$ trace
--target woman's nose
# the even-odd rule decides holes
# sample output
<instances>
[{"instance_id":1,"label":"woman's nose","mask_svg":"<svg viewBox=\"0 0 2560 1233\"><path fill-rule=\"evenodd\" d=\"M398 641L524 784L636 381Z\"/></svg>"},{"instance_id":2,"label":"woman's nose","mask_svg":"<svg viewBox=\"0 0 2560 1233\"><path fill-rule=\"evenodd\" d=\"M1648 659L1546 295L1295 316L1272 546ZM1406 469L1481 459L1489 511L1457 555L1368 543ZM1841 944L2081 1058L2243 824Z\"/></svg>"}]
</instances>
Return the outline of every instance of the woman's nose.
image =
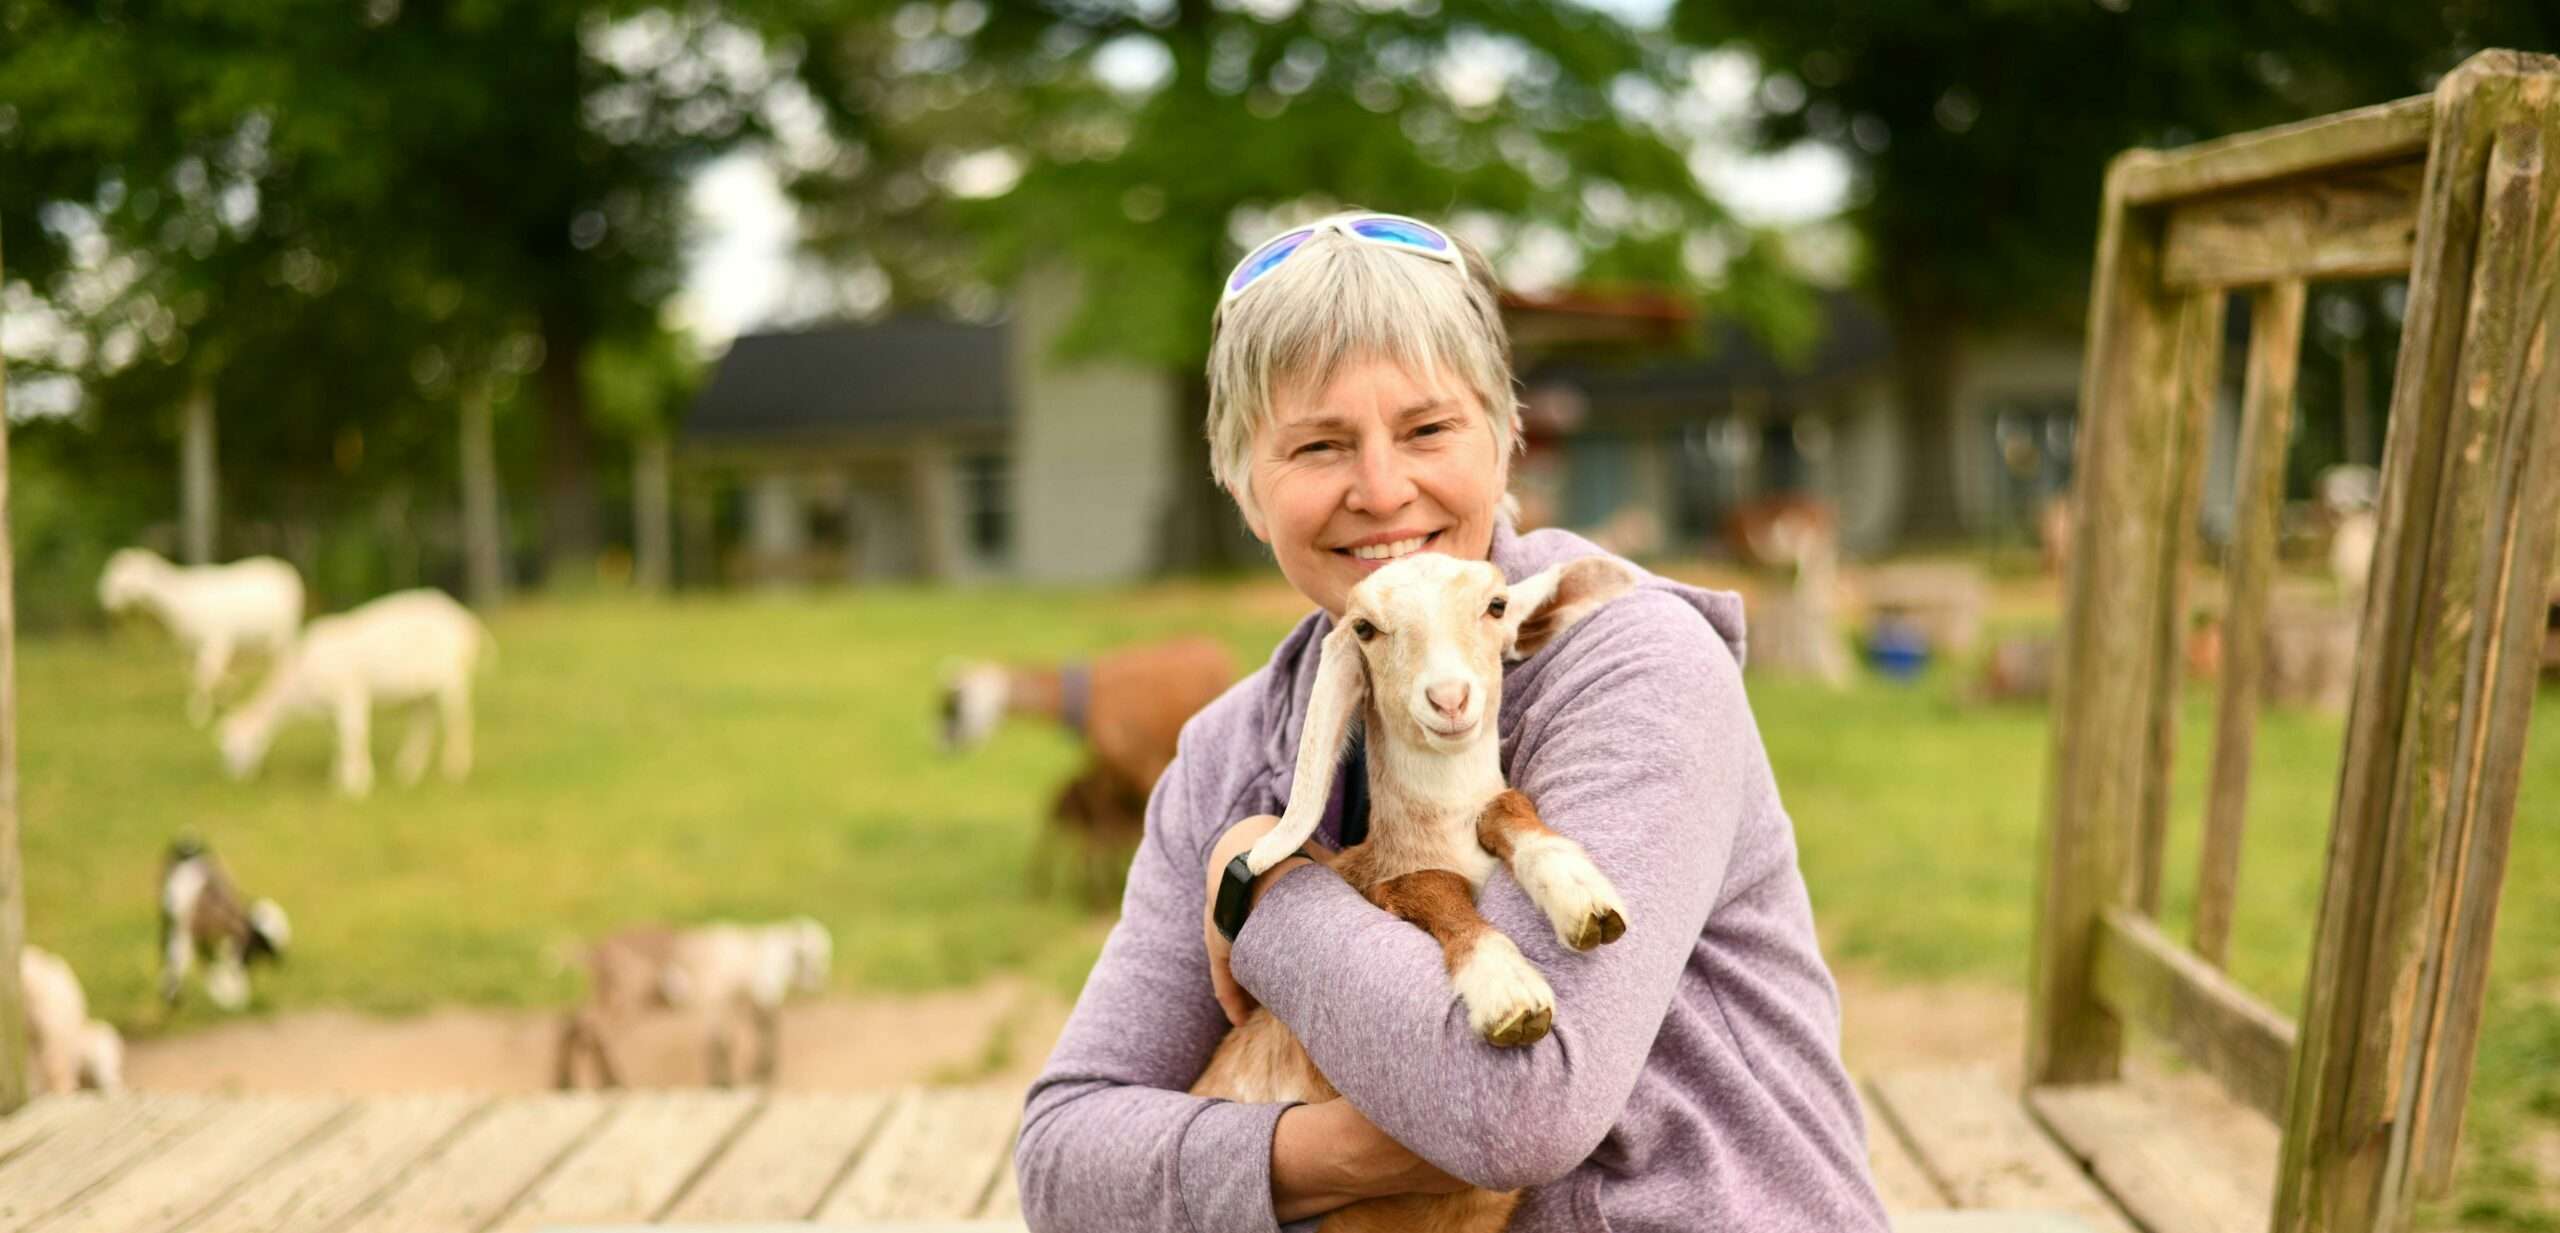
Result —
<instances>
[{"instance_id":1,"label":"woman's nose","mask_svg":"<svg viewBox=\"0 0 2560 1233\"><path fill-rule=\"evenodd\" d=\"M1350 508L1374 515L1395 512L1413 500L1416 490L1405 462L1394 449L1363 449L1349 501Z\"/></svg>"}]
</instances>

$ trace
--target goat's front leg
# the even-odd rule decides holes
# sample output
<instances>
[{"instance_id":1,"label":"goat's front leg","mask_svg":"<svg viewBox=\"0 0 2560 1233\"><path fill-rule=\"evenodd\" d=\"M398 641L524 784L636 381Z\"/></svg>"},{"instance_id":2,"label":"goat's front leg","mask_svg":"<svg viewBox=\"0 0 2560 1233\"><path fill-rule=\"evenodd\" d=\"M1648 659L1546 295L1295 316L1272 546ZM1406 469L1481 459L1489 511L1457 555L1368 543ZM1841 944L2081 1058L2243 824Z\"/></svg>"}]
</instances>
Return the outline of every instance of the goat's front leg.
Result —
<instances>
[{"instance_id":1,"label":"goat's front leg","mask_svg":"<svg viewBox=\"0 0 2560 1233\"><path fill-rule=\"evenodd\" d=\"M400 782L406 785L414 785L424 776L433 747L434 727L437 721L431 706L422 703L412 707L407 732L396 759L395 766Z\"/></svg>"},{"instance_id":2,"label":"goat's front leg","mask_svg":"<svg viewBox=\"0 0 2560 1233\"><path fill-rule=\"evenodd\" d=\"M1423 870L1383 881L1369 888L1368 897L1380 907L1424 929L1441 943L1452 985L1467 1010L1471 1028L1491 1044L1522 1047L1543 1038L1552 1027L1554 1000L1550 987L1512 941L1485 921L1476 908L1470 884L1462 875L1446 870Z\"/></svg>"},{"instance_id":3,"label":"goat's front leg","mask_svg":"<svg viewBox=\"0 0 2560 1233\"><path fill-rule=\"evenodd\" d=\"M370 697L360 690L346 690L334 702L338 741L336 777L340 790L348 796L363 797L371 791L374 777L370 748Z\"/></svg>"},{"instance_id":4,"label":"goat's front leg","mask_svg":"<svg viewBox=\"0 0 2560 1233\"><path fill-rule=\"evenodd\" d=\"M189 720L194 727L202 728L212 721L215 692L227 673L232 651L230 638L218 635L209 638L199 647L193 671L188 707Z\"/></svg>"},{"instance_id":5,"label":"goat's front leg","mask_svg":"<svg viewBox=\"0 0 2560 1233\"><path fill-rule=\"evenodd\" d=\"M1489 853L1504 861L1529 898L1547 915L1562 943L1580 952L1616 940L1626 932L1626 908L1614 888L1578 844L1547 827L1524 794L1513 788L1498 794L1481 812L1477 826L1478 843Z\"/></svg>"}]
</instances>

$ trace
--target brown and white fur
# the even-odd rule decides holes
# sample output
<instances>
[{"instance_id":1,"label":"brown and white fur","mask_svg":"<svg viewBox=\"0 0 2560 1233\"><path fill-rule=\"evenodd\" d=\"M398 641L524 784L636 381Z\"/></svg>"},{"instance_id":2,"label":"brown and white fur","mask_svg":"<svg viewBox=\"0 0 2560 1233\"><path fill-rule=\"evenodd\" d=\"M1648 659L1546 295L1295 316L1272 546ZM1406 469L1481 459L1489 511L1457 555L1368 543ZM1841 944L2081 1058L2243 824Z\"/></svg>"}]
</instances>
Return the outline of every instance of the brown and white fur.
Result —
<instances>
[{"instance_id":1,"label":"brown and white fur","mask_svg":"<svg viewBox=\"0 0 2560 1233\"><path fill-rule=\"evenodd\" d=\"M225 1010L238 1010L249 1001L248 965L264 960L280 960L291 939L287 915L272 899L245 900L213 854L191 839L181 839L171 847L161 879L162 958L161 994L165 1003L176 1004L194 958L207 959L206 990L216 1005Z\"/></svg>"},{"instance_id":2,"label":"brown and white fur","mask_svg":"<svg viewBox=\"0 0 2560 1233\"><path fill-rule=\"evenodd\" d=\"M598 939L583 955L590 977L589 997L566 1017L558 1046L556 1078L562 1089L575 1085L577 1058L590 1056L598 1085L611 1087L621 1082L607 1044L629 1018L648 1009L686 1010L697 1016L708 1048L709 1076L716 1085L732 1083L737 1055L753 1054L746 1071L755 1082L770 1081L778 1065L780 1009L793 991L814 992L824 987L833 949L828 931L816 920L802 916L776 925L750 926L723 923L682 930L658 926L633 926ZM744 1048L736 1041L742 1026L753 1029L753 1040Z\"/></svg>"},{"instance_id":3,"label":"brown and white fur","mask_svg":"<svg viewBox=\"0 0 2560 1233\"><path fill-rule=\"evenodd\" d=\"M1330 798L1335 767L1357 717L1368 734L1371 819L1368 839L1326 859L1330 867L1375 904L1419 926L1441 943L1452 987L1477 1035L1497 1046L1527 1046L1547 1035L1555 1013L1552 989L1512 942L1478 914L1475 895L1496 867L1506 865L1567 946L1582 951L1621 937L1627 925L1622 900L1580 846L1545 827L1530 802L1502 779L1498 726L1503 662L1527 657L1637 580L1631 569L1606 556L1572 561L1508 587L1493 565L1424 552L1390 563L1353 588L1338 627L1325 639L1286 811L1275 829L1248 852L1248 866L1259 873L1303 847ZM1325 1100L1337 1094L1289 1031L1267 1010L1257 1010L1225 1039L1192 1092L1255 1102ZM1520 1193L1471 1190L1443 1196L1407 1195L1355 1203L1325 1217L1324 1233L1419 1230L1429 1233L1491 1233L1506 1226Z\"/></svg>"}]
</instances>

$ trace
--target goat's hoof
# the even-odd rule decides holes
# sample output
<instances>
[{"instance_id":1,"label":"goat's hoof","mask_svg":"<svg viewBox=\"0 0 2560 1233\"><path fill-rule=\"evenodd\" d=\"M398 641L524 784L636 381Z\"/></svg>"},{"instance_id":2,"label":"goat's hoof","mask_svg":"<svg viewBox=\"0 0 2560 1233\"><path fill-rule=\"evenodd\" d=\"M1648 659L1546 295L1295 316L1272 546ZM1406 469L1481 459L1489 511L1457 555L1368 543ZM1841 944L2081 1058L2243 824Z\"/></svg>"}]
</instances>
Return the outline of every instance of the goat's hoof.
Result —
<instances>
[{"instance_id":1,"label":"goat's hoof","mask_svg":"<svg viewBox=\"0 0 2560 1233\"><path fill-rule=\"evenodd\" d=\"M1577 951L1588 951L1602 945L1616 941L1624 935L1626 927L1623 915L1614 909L1602 908L1583 918L1565 940L1570 947Z\"/></svg>"},{"instance_id":2,"label":"goat's hoof","mask_svg":"<svg viewBox=\"0 0 2560 1233\"><path fill-rule=\"evenodd\" d=\"M1553 1015L1551 1008L1540 1007L1511 1016L1493 1026L1485 1038L1492 1044L1505 1047L1518 1047L1530 1045L1544 1038L1551 1031Z\"/></svg>"}]
</instances>

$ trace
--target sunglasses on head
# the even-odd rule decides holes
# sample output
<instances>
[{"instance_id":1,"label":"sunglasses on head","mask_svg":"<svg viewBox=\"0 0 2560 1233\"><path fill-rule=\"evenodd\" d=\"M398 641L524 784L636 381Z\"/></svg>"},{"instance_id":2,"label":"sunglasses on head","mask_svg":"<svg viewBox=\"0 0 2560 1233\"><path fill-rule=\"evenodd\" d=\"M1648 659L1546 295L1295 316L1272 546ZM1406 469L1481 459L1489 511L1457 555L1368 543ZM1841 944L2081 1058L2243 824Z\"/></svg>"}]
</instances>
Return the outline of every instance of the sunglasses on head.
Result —
<instances>
[{"instance_id":1,"label":"sunglasses on head","mask_svg":"<svg viewBox=\"0 0 2560 1233\"><path fill-rule=\"evenodd\" d=\"M1222 292L1221 307L1239 296L1319 233L1332 232L1359 242L1406 251L1457 266L1461 261L1454 241L1437 227L1406 216L1382 213L1350 213L1332 216L1272 237L1248 253L1229 274Z\"/></svg>"}]
</instances>

